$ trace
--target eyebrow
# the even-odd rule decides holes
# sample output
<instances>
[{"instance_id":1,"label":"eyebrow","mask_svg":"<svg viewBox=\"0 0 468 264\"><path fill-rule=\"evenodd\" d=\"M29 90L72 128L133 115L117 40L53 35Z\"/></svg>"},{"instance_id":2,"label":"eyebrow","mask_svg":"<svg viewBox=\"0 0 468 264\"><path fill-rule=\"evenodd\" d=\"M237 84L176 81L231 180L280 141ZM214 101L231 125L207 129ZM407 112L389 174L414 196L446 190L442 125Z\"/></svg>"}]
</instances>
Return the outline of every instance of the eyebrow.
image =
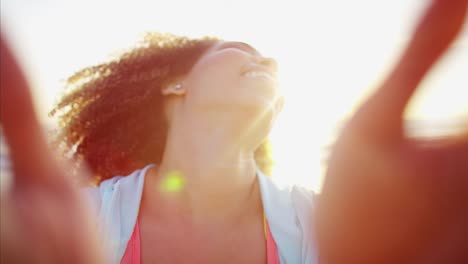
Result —
<instances>
[{"instance_id":1,"label":"eyebrow","mask_svg":"<svg viewBox=\"0 0 468 264\"><path fill-rule=\"evenodd\" d=\"M219 50L229 48L237 48L241 50L245 51L254 55L259 55L260 53L254 48L248 44L247 44L243 42L223 42L218 48Z\"/></svg>"}]
</instances>

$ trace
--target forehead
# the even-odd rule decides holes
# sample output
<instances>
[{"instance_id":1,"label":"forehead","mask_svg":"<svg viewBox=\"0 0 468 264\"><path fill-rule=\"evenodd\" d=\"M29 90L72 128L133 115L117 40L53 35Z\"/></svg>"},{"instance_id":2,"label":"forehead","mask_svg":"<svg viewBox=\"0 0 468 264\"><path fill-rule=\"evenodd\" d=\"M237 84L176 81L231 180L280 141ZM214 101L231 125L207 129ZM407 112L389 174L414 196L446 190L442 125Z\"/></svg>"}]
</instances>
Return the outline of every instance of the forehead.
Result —
<instances>
[{"instance_id":1,"label":"forehead","mask_svg":"<svg viewBox=\"0 0 468 264\"><path fill-rule=\"evenodd\" d=\"M213 46L211 50L215 51L224 49L233 48L245 51L245 52L250 53L253 55L261 55L260 52L247 43L235 41L220 41Z\"/></svg>"}]
</instances>

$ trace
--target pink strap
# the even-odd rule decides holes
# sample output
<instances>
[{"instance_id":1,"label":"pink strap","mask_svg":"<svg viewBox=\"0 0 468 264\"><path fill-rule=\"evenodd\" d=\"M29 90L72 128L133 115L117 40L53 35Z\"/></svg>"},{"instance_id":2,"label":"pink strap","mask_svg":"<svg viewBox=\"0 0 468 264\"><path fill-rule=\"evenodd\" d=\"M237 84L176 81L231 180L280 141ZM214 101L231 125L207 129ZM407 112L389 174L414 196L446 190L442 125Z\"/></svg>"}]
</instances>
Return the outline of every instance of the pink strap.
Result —
<instances>
[{"instance_id":1,"label":"pink strap","mask_svg":"<svg viewBox=\"0 0 468 264\"><path fill-rule=\"evenodd\" d=\"M269 225L267 221L265 221L266 230L266 234L267 260L267 264L279 264L278 250L277 247L276 242L275 242L270 230Z\"/></svg>"},{"instance_id":2,"label":"pink strap","mask_svg":"<svg viewBox=\"0 0 468 264\"><path fill-rule=\"evenodd\" d=\"M123 257L121 261L121 264L140 264L141 262L141 256L140 237L138 221L137 220L131 237L127 245L127 247Z\"/></svg>"},{"instance_id":3,"label":"pink strap","mask_svg":"<svg viewBox=\"0 0 468 264\"><path fill-rule=\"evenodd\" d=\"M139 226L137 221L135 225L134 230L130 239L127 245L127 247L123 257L120 264L141 264L141 254ZM267 221L265 221L266 248L267 252L267 264L280 264L279 260L277 246L272 235Z\"/></svg>"}]
</instances>

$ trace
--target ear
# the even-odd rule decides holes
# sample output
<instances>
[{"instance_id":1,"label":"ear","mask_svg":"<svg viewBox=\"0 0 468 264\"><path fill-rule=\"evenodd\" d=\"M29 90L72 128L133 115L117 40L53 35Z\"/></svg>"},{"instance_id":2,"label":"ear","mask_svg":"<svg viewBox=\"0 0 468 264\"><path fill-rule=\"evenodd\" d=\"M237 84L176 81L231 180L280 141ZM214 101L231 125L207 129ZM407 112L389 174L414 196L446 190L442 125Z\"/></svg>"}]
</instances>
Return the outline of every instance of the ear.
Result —
<instances>
[{"instance_id":1,"label":"ear","mask_svg":"<svg viewBox=\"0 0 468 264\"><path fill-rule=\"evenodd\" d=\"M161 90L162 95L166 96L173 95L177 96L181 96L186 94L186 90L182 82L177 82L168 85Z\"/></svg>"}]
</instances>

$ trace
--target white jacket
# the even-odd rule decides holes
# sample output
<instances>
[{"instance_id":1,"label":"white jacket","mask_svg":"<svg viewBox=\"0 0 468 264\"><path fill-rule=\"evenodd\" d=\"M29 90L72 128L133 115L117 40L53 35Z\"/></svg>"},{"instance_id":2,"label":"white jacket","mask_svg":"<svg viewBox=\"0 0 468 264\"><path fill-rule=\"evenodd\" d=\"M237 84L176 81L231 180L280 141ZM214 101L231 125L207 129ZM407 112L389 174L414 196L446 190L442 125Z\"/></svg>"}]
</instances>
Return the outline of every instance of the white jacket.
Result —
<instances>
[{"instance_id":1,"label":"white jacket","mask_svg":"<svg viewBox=\"0 0 468 264\"><path fill-rule=\"evenodd\" d=\"M280 189L266 176L258 170L257 173L264 210L273 237L277 245L280 263L285 264L313 264L318 263L316 245L312 239L313 235L312 231L313 193L305 189L296 186L285 189ZM108 246L112 264L119 264L123 256L137 220L138 213L143 190L144 179L146 172L152 165L148 165L144 168L136 171L127 176L117 176L102 182L99 187L86 189L98 216L99 222L98 226L103 235L103 239Z\"/></svg>"}]
</instances>

